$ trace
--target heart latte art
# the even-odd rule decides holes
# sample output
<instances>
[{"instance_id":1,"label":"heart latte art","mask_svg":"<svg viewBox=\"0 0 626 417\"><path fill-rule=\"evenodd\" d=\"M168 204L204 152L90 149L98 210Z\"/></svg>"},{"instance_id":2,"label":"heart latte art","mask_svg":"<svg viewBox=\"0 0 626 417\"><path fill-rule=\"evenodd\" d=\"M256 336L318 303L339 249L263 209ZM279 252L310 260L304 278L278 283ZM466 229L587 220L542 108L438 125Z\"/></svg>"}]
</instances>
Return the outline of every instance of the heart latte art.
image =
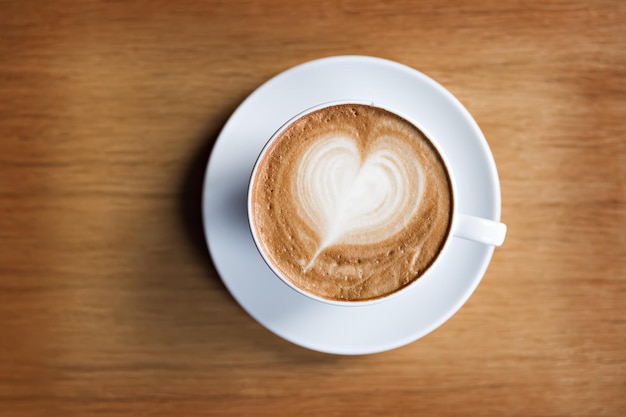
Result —
<instances>
[{"instance_id":1,"label":"heart latte art","mask_svg":"<svg viewBox=\"0 0 626 417\"><path fill-rule=\"evenodd\" d=\"M327 299L355 301L375 299L397 291L417 279L438 255L449 230L452 201L448 175L438 153L421 131L405 120L392 113L372 106L349 104L328 107L303 116L288 127L271 143L259 162L252 186L252 226L255 230L262 250L270 262L292 283L308 292Z\"/></svg>"},{"instance_id":2,"label":"heart latte art","mask_svg":"<svg viewBox=\"0 0 626 417\"><path fill-rule=\"evenodd\" d=\"M354 138L346 136L335 136L331 133L316 141L304 154L298 164L299 169L294 179L295 186L294 195L301 209L301 214L318 235L319 244L316 252L305 268L309 269L319 253L333 244L372 244L389 238L401 231L418 209L423 189L423 175L420 163L411 156L411 148L394 136L380 137L373 143L364 159Z\"/></svg>"}]
</instances>

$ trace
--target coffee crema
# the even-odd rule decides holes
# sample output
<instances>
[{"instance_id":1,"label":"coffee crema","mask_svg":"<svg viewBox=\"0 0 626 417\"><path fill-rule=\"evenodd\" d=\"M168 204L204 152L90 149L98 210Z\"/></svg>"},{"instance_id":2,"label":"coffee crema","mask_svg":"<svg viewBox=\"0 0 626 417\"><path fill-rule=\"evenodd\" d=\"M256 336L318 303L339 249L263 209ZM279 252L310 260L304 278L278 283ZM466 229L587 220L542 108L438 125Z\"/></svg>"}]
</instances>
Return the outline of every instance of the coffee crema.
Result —
<instances>
[{"instance_id":1,"label":"coffee crema","mask_svg":"<svg viewBox=\"0 0 626 417\"><path fill-rule=\"evenodd\" d=\"M329 300L362 301L380 298L397 291L418 279L437 257L449 233L453 204L450 180L442 159L427 137L410 122L384 109L360 104L342 104L319 109L303 116L292 123L275 138L259 161L251 190L251 223L262 251L283 276L304 291Z\"/></svg>"}]
</instances>

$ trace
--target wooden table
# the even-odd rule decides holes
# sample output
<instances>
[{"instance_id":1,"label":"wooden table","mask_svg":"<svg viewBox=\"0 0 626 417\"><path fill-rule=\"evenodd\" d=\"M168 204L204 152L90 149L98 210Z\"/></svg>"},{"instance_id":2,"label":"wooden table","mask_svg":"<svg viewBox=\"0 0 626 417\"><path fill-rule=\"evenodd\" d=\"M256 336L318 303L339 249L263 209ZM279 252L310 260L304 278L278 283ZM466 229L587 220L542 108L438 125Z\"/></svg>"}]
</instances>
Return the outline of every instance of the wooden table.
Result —
<instances>
[{"instance_id":1,"label":"wooden table","mask_svg":"<svg viewBox=\"0 0 626 417\"><path fill-rule=\"evenodd\" d=\"M5 1L0 4L0 416L199 416L203 415L396 416L625 416L626 407L626 3L619 1L505 1L445 2L320 0L315 2L190 1ZM504 219L510 230L476 293L452 320L423 339L391 352L357 357L340 357L309 351L278 338L251 319L228 294L212 265L204 241L200 216L200 194L207 157L219 131L235 107L262 82L293 65L319 57L345 54L375 55L398 61L423 71L450 89L473 114L490 142L501 176Z\"/></svg>"}]
</instances>

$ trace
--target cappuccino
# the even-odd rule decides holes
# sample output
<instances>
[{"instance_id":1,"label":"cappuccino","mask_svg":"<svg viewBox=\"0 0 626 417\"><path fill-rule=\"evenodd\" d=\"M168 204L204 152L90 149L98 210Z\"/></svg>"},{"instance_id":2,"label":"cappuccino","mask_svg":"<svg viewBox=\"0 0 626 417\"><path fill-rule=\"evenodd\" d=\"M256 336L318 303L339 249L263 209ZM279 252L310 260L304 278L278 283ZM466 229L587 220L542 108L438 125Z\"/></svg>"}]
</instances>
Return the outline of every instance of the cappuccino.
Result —
<instances>
[{"instance_id":1,"label":"cappuccino","mask_svg":"<svg viewBox=\"0 0 626 417\"><path fill-rule=\"evenodd\" d=\"M250 191L251 225L256 235L260 251L281 275L303 291L328 300L361 301L376 299L392 294L417 280L436 259L449 234L453 209L452 189L448 172L440 155L427 137L415 126L398 115L378 107L360 104L341 104L316 110L297 119L276 136L258 160Z\"/></svg>"}]
</instances>

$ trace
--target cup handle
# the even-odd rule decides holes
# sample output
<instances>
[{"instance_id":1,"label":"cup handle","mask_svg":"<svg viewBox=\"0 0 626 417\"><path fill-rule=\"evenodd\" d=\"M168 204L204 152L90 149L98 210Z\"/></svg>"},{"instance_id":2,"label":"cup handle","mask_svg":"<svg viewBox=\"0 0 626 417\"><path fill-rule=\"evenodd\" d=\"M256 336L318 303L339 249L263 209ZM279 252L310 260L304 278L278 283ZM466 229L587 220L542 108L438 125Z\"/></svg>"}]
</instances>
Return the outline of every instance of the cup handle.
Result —
<instances>
[{"instance_id":1,"label":"cup handle","mask_svg":"<svg viewBox=\"0 0 626 417\"><path fill-rule=\"evenodd\" d=\"M493 246L500 246L504 241L507 230L507 226L503 223L474 216L459 213L453 235L456 237L474 241L480 243Z\"/></svg>"}]
</instances>

